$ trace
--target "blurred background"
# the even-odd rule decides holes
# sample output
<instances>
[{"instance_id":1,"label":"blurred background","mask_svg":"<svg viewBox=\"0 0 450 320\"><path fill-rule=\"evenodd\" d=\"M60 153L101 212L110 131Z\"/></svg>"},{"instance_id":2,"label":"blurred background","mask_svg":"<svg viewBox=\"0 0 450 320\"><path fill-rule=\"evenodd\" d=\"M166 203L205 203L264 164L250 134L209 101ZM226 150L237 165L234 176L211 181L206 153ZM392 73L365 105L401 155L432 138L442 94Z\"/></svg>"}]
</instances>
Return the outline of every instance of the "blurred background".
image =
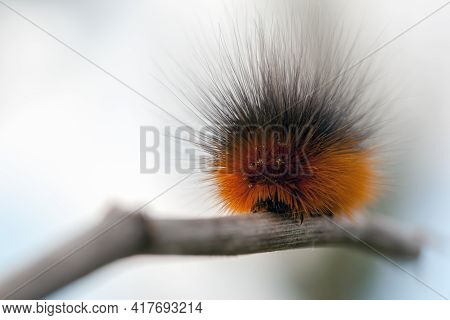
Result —
<instances>
[{"instance_id":1,"label":"blurred background","mask_svg":"<svg viewBox=\"0 0 450 320\"><path fill-rule=\"evenodd\" d=\"M182 66L190 66L192 53L199 49L198 43L212 38L219 25L241 10L251 15L256 12L275 17L289 5L298 10L297 1L247 1L191 0L187 1L159 0L133 1L75 0L5 0L0 3L0 278L6 275L101 219L106 208L113 202L133 208L151 199L184 177L183 173L159 171L153 174L140 174L140 153L139 130L140 126L179 126L175 120L80 56L84 56L185 122L194 125L196 121L160 80L183 86L175 61ZM448 6L380 51L372 62L382 69L378 77L393 99L389 107L393 116L386 129L393 143L389 154L393 183L372 210L390 216L399 226L423 228L433 240L417 261L396 261L406 270L442 294L450 296L450 206L450 9ZM136 257L109 265L53 294L53 299L439 299L437 294L399 268L377 255L344 248L312 248L292 251L236 257ZM348 1L321 1L321 6L331 12L351 30L358 30L367 50L361 56L392 38L443 4L442 0ZM218 215L213 203L195 177L191 177L151 203L147 210L154 216L195 218ZM75 53L38 28L44 29L80 54Z\"/></svg>"}]
</instances>

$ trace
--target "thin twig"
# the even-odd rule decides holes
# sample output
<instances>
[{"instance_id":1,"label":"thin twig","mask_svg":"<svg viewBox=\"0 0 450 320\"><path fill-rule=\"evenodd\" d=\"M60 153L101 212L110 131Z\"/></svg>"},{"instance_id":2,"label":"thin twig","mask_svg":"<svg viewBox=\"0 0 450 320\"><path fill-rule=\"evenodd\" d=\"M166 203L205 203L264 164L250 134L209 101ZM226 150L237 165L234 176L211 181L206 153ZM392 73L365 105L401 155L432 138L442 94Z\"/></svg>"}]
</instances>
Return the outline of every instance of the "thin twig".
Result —
<instances>
[{"instance_id":1,"label":"thin twig","mask_svg":"<svg viewBox=\"0 0 450 320\"><path fill-rule=\"evenodd\" d=\"M42 298L71 282L103 266L119 259L139 254L180 255L236 255L276 251L296 248L345 245L366 249L368 244L384 254L410 258L418 256L422 243L421 238L418 233L401 231L378 219L366 217L355 221L321 217L306 218L303 223L292 217L261 213L248 215L206 219L196 219L170 220L152 219L143 213L128 215L125 210L113 209L100 224L21 271L13 275L0 285L0 298L5 299L37 299Z\"/></svg>"}]
</instances>

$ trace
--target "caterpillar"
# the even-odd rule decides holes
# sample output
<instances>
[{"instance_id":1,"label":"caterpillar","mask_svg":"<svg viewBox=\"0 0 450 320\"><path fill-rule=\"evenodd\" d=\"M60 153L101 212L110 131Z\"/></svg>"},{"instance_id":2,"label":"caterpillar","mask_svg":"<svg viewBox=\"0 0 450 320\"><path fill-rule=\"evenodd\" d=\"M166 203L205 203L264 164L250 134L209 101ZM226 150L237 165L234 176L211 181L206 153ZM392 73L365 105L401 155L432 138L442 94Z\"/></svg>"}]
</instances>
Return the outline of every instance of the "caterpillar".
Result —
<instances>
[{"instance_id":1,"label":"caterpillar","mask_svg":"<svg viewBox=\"0 0 450 320\"><path fill-rule=\"evenodd\" d=\"M377 148L373 138L379 127L379 109L377 103L368 98L371 81L369 67L352 66L352 42L346 41L341 28L324 28L318 22L304 23L291 16L284 20L268 24L259 19L243 32L235 26L228 41L222 35L217 43L218 58L203 60L203 77L195 86L194 105L211 134L204 135L198 144L210 157L207 174L222 208L234 214L243 214L255 212L267 212L305 216L312 215L350 215L374 201L379 191L381 175L377 166Z\"/></svg>"}]
</instances>

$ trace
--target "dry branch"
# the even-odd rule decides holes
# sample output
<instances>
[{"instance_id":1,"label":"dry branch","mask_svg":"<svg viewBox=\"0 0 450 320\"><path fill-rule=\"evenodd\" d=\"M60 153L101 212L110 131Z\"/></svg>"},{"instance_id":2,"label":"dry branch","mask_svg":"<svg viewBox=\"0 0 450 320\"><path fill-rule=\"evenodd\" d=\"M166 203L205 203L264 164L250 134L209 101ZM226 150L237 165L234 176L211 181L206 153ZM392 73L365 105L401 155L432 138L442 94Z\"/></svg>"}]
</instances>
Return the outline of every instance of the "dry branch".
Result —
<instances>
[{"instance_id":1,"label":"dry branch","mask_svg":"<svg viewBox=\"0 0 450 320\"><path fill-rule=\"evenodd\" d=\"M388 255L412 258L419 254L422 242L417 233L401 231L382 221L367 218L354 221L342 220L326 217L306 218L302 224L298 219L271 214L258 214L207 219L179 220L168 220L152 219L143 213L129 214L123 210L113 209L102 222L84 234L51 253L35 263L13 275L0 285L0 299L37 299L42 298L69 283L107 264L119 259L139 254L178 255L236 255L274 251L306 247L349 245Z\"/></svg>"}]
</instances>

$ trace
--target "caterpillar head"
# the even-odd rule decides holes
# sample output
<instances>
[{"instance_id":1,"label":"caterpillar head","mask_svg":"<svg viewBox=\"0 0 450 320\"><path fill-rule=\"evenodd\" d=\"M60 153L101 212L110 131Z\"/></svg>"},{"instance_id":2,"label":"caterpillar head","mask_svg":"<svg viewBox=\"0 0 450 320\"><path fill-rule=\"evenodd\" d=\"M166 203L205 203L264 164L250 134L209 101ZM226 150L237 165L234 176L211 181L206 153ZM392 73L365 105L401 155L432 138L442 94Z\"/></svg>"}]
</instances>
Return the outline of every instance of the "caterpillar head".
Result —
<instances>
[{"instance_id":1,"label":"caterpillar head","mask_svg":"<svg viewBox=\"0 0 450 320\"><path fill-rule=\"evenodd\" d=\"M284 134L275 132L267 125L264 130L260 127L242 130L235 133L231 143L215 153L214 169L210 172L219 197L225 207L235 213L246 213L258 211L299 214L315 214L350 213L368 203L374 198L377 178L372 151L361 147L359 142L344 137L321 137L319 133L288 131ZM313 127L307 129L315 131Z\"/></svg>"},{"instance_id":2,"label":"caterpillar head","mask_svg":"<svg viewBox=\"0 0 450 320\"><path fill-rule=\"evenodd\" d=\"M209 124L212 138L204 140L201 146L212 158L209 175L222 206L233 213L246 213L258 211L298 214L349 214L371 202L376 195L379 175L376 169L376 150L370 142L374 127L376 105L366 99L367 85L366 73L359 68L354 68L349 72L341 72L348 67L348 53L342 54L339 40L332 37L319 36L315 39L300 28L301 32L295 33L295 25L285 30L278 26L268 30L259 25L249 37L235 36L235 42L221 44L219 59L207 65L209 81L203 81L199 96L200 109L204 120Z\"/></svg>"}]
</instances>

